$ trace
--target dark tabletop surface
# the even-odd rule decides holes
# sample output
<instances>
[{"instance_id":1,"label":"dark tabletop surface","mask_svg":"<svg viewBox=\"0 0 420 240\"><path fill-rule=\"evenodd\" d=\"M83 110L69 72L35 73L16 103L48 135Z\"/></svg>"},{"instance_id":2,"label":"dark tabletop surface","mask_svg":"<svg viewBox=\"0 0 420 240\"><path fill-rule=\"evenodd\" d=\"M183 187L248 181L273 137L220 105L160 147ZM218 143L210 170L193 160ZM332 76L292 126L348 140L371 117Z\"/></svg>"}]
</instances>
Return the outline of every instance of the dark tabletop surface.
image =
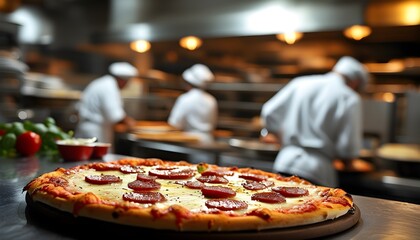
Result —
<instances>
[{"instance_id":1,"label":"dark tabletop surface","mask_svg":"<svg viewBox=\"0 0 420 240\"><path fill-rule=\"evenodd\" d=\"M83 164L88 162L67 162L65 163L60 160L53 160L45 158L32 157L28 158L9 159L0 158L0 239L67 239L84 238L82 233L78 233L83 227L71 225L65 226L61 228L53 227L48 218L43 219L43 216L33 217L28 209L25 199L25 192L21 191L29 181L43 173L52 171L59 167L68 168L77 165ZM342 232L324 237L321 239L417 239L420 235L420 205L410 203L353 195L354 201L356 205L360 210L360 218L354 226ZM183 233L175 235L175 238L190 239L215 239L216 235L208 234L193 234ZM122 155L108 154L101 160L90 160L93 161L107 161L116 160L123 157ZM118 228L113 231L111 225L111 230L109 231L95 229L96 233L90 233L94 236L108 237L101 233L117 232ZM229 235L233 238L240 239L238 235ZM224 240L230 236L220 235ZM252 236L253 232L240 237L248 236ZM89 229L88 225L84 226Z\"/></svg>"}]
</instances>

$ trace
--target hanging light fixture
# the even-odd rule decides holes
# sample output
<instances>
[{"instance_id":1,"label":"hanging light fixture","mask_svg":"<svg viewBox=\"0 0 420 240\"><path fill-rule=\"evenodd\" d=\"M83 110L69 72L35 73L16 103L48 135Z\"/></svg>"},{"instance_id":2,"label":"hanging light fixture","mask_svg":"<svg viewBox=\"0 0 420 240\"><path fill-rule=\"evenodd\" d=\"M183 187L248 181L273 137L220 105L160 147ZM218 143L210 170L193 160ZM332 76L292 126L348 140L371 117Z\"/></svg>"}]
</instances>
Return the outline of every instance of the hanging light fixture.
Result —
<instances>
[{"instance_id":1,"label":"hanging light fixture","mask_svg":"<svg viewBox=\"0 0 420 240\"><path fill-rule=\"evenodd\" d=\"M354 25L350 27L349 27L344 30L344 35L348 38L355 40L360 40L370 35L371 33L371 28L367 26L363 25Z\"/></svg>"},{"instance_id":2,"label":"hanging light fixture","mask_svg":"<svg viewBox=\"0 0 420 240\"><path fill-rule=\"evenodd\" d=\"M277 34L276 37L277 39L287 43L288 44L293 44L299 40L303 37L303 33L299 32L284 32L286 33Z\"/></svg>"},{"instance_id":3,"label":"hanging light fixture","mask_svg":"<svg viewBox=\"0 0 420 240\"><path fill-rule=\"evenodd\" d=\"M134 51L141 53L147 52L151 47L151 45L149 41L145 40L137 40L130 43L130 48Z\"/></svg>"},{"instance_id":4,"label":"hanging light fixture","mask_svg":"<svg viewBox=\"0 0 420 240\"><path fill-rule=\"evenodd\" d=\"M187 36L182 38L181 38L179 42L180 46L189 50L195 50L199 48L202 44L202 40L200 38L193 36Z\"/></svg>"}]
</instances>

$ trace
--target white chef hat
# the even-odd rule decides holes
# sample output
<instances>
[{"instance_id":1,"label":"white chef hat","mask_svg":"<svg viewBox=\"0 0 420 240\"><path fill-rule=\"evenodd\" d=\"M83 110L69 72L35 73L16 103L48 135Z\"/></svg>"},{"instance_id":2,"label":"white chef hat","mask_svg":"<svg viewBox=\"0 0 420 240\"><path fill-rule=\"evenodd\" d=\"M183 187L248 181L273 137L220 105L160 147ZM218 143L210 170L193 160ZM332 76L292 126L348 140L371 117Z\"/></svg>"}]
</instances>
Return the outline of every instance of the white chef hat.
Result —
<instances>
[{"instance_id":1,"label":"white chef hat","mask_svg":"<svg viewBox=\"0 0 420 240\"><path fill-rule=\"evenodd\" d=\"M126 62L114 62L116 63L112 63L109 67L109 73L115 76L126 78L136 77L138 74L138 70L132 65Z\"/></svg>"},{"instance_id":2,"label":"white chef hat","mask_svg":"<svg viewBox=\"0 0 420 240\"><path fill-rule=\"evenodd\" d=\"M182 76L186 81L195 86L199 87L203 87L206 83L211 81L214 79L214 75L210 69L206 66L202 64L196 64L194 65L183 72Z\"/></svg>"},{"instance_id":3,"label":"white chef hat","mask_svg":"<svg viewBox=\"0 0 420 240\"><path fill-rule=\"evenodd\" d=\"M364 89L364 88L367 84L369 80L369 75L368 71L364 65L357 60L352 57L348 56L343 56L345 57L340 58L333 68L333 71L341 74L347 77L352 81L359 79L361 80L361 85L358 89Z\"/></svg>"}]
</instances>

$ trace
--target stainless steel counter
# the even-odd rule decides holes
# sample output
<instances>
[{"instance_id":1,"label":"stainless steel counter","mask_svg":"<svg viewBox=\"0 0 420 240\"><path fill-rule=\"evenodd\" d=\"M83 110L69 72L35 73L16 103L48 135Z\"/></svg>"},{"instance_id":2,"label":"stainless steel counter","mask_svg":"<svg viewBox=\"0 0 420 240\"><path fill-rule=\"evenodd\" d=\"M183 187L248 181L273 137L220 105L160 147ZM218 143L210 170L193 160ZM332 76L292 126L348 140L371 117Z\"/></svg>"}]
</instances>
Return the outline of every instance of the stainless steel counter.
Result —
<instances>
[{"instance_id":1,"label":"stainless steel counter","mask_svg":"<svg viewBox=\"0 0 420 240\"><path fill-rule=\"evenodd\" d=\"M109 237L134 236L140 236L145 230L141 230L131 233L123 232L116 226L110 230L101 229L86 233L79 230L85 228L89 229L92 226L83 226L80 228L75 225L63 225L62 228L52 228L48 222L48 218L43 220L43 216L39 216L38 219L32 219L25 201L25 192L22 192L23 187L33 178L43 173L51 171L59 167L69 168L87 162L79 162L65 163L58 160L44 159L34 158L5 159L1 157L0 162L0 211L1 215L0 228L0 239L6 240L11 239L15 240L24 239L79 239L87 236L104 237L108 239ZM361 214L360 220L355 226L343 232L324 238L325 239L414 239L420 235L420 228L417 226L420 221L420 205L408 203L354 195L355 204L359 207ZM179 233L175 233L176 238L189 239L215 239L215 235L197 233L193 234ZM121 155L107 154L103 160L94 160L97 161L110 161L125 157ZM165 234L161 232L148 231L148 233ZM173 233L167 233L167 236L172 236Z\"/></svg>"}]
</instances>

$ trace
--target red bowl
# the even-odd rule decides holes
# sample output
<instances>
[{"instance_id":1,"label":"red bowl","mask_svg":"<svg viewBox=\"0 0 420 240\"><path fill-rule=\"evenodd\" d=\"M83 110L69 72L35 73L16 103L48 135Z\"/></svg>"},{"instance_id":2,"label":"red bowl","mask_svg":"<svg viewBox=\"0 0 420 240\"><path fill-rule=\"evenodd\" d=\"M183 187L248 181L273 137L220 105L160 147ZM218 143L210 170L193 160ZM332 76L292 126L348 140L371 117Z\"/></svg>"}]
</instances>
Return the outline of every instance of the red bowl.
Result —
<instances>
[{"instance_id":1,"label":"red bowl","mask_svg":"<svg viewBox=\"0 0 420 240\"><path fill-rule=\"evenodd\" d=\"M84 161L89 160L92 154L94 149L94 145L90 143L80 144L71 143L67 142L62 142L58 141L56 144L59 151L64 161Z\"/></svg>"},{"instance_id":2,"label":"red bowl","mask_svg":"<svg viewBox=\"0 0 420 240\"><path fill-rule=\"evenodd\" d=\"M111 146L111 144L109 143L103 143L97 142L93 144L94 146L92 154L90 158L93 159L99 159L103 158L103 156L107 154L109 149Z\"/></svg>"}]
</instances>

